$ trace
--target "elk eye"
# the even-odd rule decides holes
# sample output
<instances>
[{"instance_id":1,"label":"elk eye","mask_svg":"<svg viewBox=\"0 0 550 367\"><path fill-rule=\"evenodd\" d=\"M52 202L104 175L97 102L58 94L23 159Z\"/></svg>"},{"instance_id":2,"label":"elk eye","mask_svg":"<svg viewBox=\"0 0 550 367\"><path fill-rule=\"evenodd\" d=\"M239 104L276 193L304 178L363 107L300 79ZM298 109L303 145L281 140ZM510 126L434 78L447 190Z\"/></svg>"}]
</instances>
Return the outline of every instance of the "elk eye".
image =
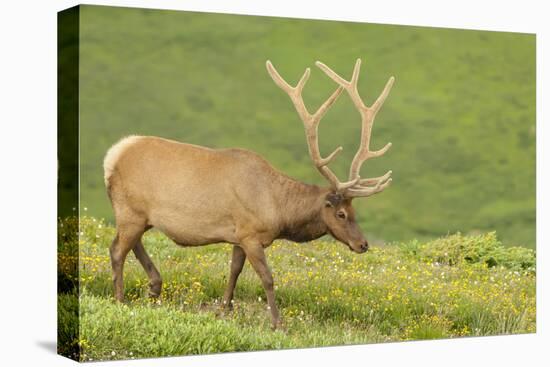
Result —
<instances>
[{"instance_id":1,"label":"elk eye","mask_svg":"<svg viewBox=\"0 0 550 367\"><path fill-rule=\"evenodd\" d=\"M346 219L346 215L345 212L341 211L337 212L337 214L338 218L342 219Z\"/></svg>"}]
</instances>

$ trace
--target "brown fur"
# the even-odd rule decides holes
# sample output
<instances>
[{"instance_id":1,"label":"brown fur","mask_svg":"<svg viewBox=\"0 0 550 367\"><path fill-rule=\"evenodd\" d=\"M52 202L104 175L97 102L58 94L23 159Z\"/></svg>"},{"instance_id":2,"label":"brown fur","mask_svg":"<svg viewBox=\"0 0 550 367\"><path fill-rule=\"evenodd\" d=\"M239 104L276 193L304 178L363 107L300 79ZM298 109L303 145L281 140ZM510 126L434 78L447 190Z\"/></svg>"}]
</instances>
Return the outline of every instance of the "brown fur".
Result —
<instances>
[{"instance_id":1,"label":"brown fur","mask_svg":"<svg viewBox=\"0 0 550 367\"><path fill-rule=\"evenodd\" d=\"M111 247L115 296L118 300L123 301L122 267L127 253L132 249L147 272L151 282L150 293L154 296L161 295L161 277L141 243L141 235L154 226L181 246L196 246L222 242L235 244L229 284L223 299L229 308L236 282L245 258L249 260L261 279L267 294L274 327L280 322L273 292L273 281L262 250L279 237L300 242L310 241L329 233L357 252L364 252L367 245L355 221L350 199L345 199L330 189L301 183L276 170L264 159L255 153L241 149L214 149L153 137L132 136L121 140L108 151L104 164L106 185L115 214L117 235ZM337 217L338 210L348 214L345 220Z\"/></svg>"},{"instance_id":2,"label":"brown fur","mask_svg":"<svg viewBox=\"0 0 550 367\"><path fill-rule=\"evenodd\" d=\"M287 93L304 125L309 154L316 168L331 184L329 189L299 182L274 169L268 162L255 153L241 149L214 149L153 137L132 136L123 139L109 149L104 161L105 183L115 214L117 234L110 249L115 297L119 301L123 301L123 265L128 252L132 250L149 276L151 296L160 296L163 282L158 271L147 254L141 240L142 234L153 226L163 232L178 244L184 246L197 246L223 242L234 243L230 275L223 302L230 308L236 282L247 258L260 278L265 289L274 327L281 323L275 301L272 276L266 261L264 251L277 237L302 242L318 238L328 233L354 251L361 253L367 251L368 245L357 223L351 202L353 197L367 197L382 191L391 183L391 170L381 177L362 179L359 175L360 167L367 159L382 156L390 148L391 142L378 151L370 151L369 144L373 120L393 85L394 77L390 78L382 93L370 108L365 105L358 94L357 85L361 61L357 59L351 81L346 81L324 64L316 63L330 78L340 85L313 115L307 110L301 95L311 72L308 68L294 88L283 80L270 61L266 62L267 71L277 86ZM349 181L341 182L327 166L343 148L338 148L325 158L321 156L318 144L318 126L321 119L345 89L361 115L362 127L360 147L351 164Z\"/></svg>"},{"instance_id":3,"label":"brown fur","mask_svg":"<svg viewBox=\"0 0 550 367\"><path fill-rule=\"evenodd\" d=\"M294 88L288 84L268 60L265 67L275 83L289 96L304 125L309 154L316 168L331 184L329 189L299 182L276 170L258 154L242 149L224 149L216 150L155 137L132 136L121 140L109 150L104 160L105 182L115 213L117 234L110 249L116 300L123 301L123 265L128 252L132 250L149 275L151 296L160 296L163 281L140 241L143 233L154 226L182 246L195 246L224 242L234 243L230 275L223 302L230 308L236 282L247 257L260 278L265 289L274 327L280 323L279 313L275 303L273 280L263 251L278 237L300 242L312 240L328 233L356 252L366 252L368 245L355 219L355 214L351 202L353 197L367 197L382 191L391 183L391 170L381 177L362 179L359 175L360 167L367 159L382 156L391 146L391 142L378 151L370 151L369 144L374 118L387 97L394 81L392 76L381 94L371 107L367 107L360 98L357 87L361 60L357 59L351 81L347 81L319 61L315 64L340 86L332 94L312 115L302 100L302 91L310 75L309 67ZM338 148L325 158L321 156L318 144L318 126L321 119L345 89L360 113L362 124L360 147L351 164L349 181L342 183L327 166L343 148Z\"/></svg>"}]
</instances>

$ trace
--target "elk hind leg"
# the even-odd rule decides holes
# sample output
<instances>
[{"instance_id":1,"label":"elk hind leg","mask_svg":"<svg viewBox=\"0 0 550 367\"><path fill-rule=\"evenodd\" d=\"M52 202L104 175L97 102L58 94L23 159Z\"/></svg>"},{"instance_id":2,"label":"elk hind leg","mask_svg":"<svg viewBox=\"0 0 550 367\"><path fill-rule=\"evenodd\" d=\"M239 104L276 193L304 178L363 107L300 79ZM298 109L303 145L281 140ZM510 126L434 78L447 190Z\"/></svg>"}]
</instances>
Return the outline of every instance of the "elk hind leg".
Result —
<instances>
[{"instance_id":1,"label":"elk hind leg","mask_svg":"<svg viewBox=\"0 0 550 367\"><path fill-rule=\"evenodd\" d=\"M110 253L113 276L114 293L116 301L123 302L124 298L123 273L123 268L126 257L129 252L137 243L144 232L144 227L133 224L129 225L117 225L117 233L110 248Z\"/></svg>"},{"instance_id":2,"label":"elk hind leg","mask_svg":"<svg viewBox=\"0 0 550 367\"><path fill-rule=\"evenodd\" d=\"M138 240L137 243L133 249L134 254L141 264L147 274L149 281L149 296L155 298L161 296L162 286L162 279L160 274L153 262L147 253L145 249L141 240Z\"/></svg>"}]
</instances>

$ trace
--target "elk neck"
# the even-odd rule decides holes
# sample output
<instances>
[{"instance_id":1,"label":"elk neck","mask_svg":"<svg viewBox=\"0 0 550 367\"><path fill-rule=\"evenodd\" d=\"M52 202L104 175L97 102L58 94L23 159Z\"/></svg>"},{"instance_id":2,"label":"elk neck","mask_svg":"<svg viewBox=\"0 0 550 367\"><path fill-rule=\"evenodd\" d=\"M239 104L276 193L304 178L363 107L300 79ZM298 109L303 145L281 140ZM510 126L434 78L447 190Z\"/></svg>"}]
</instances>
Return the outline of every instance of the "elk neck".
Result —
<instances>
[{"instance_id":1,"label":"elk neck","mask_svg":"<svg viewBox=\"0 0 550 367\"><path fill-rule=\"evenodd\" d=\"M329 188L322 188L318 186L303 183L288 177L281 177L280 180L283 195L278 201L281 221L279 234L278 238L286 239L297 242L307 242L318 238L326 234L328 229L322 218L322 211L325 201L326 194L329 192Z\"/></svg>"}]
</instances>

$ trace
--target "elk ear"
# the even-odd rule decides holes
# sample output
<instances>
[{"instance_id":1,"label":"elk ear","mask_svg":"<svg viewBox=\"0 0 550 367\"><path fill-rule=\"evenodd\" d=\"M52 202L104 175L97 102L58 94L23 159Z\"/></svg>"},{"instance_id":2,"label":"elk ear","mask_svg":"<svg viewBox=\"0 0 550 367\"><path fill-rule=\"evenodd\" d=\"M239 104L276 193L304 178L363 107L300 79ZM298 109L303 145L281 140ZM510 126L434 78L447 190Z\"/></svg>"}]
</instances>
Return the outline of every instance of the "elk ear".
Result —
<instances>
[{"instance_id":1,"label":"elk ear","mask_svg":"<svg viewBox=\"0 0 550 367\"><path fill-rule=\"evenodd\" d=\"M339 193L329 193L326 197L325 206L328 207L334 207L340 204L344 199L343 195Z\"/></svg>"}]
</instances>

